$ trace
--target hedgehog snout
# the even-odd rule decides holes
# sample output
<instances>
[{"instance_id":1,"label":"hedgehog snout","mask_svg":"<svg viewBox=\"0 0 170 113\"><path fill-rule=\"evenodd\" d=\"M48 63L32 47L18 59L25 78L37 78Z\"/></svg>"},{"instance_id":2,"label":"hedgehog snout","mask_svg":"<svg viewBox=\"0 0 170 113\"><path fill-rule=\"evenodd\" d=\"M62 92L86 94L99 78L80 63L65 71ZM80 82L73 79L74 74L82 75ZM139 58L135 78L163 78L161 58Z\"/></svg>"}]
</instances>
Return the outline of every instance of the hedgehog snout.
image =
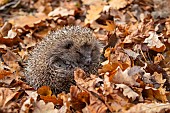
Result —
<instances>
[{"instance_id":1,"label":"hedgehog snout","mask_svg":"<svg viewBox=\"0 0 170 113\"><path fill-rule=\"evenodd\" d=\"M92 60L91 56L89 56L85 58L84 63L85 65L89 65L92 64Z\"/></svg>"}]
</instances>

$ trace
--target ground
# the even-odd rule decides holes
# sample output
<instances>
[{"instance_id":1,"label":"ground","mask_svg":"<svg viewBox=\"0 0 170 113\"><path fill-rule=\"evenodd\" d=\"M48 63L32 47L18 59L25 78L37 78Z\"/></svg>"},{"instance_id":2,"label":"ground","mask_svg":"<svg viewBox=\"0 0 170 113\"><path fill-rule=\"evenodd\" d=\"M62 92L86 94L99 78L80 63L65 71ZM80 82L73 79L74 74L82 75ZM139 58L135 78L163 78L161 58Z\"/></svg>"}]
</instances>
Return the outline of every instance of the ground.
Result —
<instances>
[{"instance_id":1,"label":"ground","mask_svg":"<svg viewBox=\"0 0 170 113\"><path fill-rule=\"evenodd\" d=\"M80 113L104 113L108 112L123 113L166 113L170 112L170 50L170 17L169 0L84 0L62 0L58 1L50 0L0 0L0 112L3 113L55 113L69 113L73 112ZM77 69L74 73L74 78L76 82L76 86L71 86L70 93L61 93L57 95L53 94L48 86L44 86L36 90L32 88L26 83L24 73L25 62L27 59L29 54L37 43L38 43L50 32L61 28L68 25L79 25L83 27L88 27L94 31L94 36L100 41L103 46L101 49L101 66L98 70L98 74L89 76L84 79L86 75L83 70Z\"/></svg>"}]
</instances>

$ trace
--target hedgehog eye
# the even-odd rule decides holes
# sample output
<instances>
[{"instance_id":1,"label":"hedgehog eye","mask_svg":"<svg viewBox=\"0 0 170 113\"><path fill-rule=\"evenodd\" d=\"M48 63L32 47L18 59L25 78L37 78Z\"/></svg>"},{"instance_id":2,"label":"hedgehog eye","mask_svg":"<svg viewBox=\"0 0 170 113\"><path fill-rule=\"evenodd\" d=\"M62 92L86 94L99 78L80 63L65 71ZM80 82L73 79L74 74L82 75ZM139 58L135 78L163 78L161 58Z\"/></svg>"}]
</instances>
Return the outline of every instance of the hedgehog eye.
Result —
<instances>
[{"instance_id":1,"label":"hedgehog eye","mask_svg":"<svg viewBox=\"0 0 170 113\"><path fill-rule=\"evenodd\" d=\"M83 48L88 48L92 46L91 44L85 43L80 47Z\"/></svg>"},{"instance_id":2,"label":"hedgehog eye","mask_svg":"<svg viewBox=\"0 0 170 113\"><path fill-rule=\"evenodd\" d=\"M81 55L83 54L79 51L76 51L76 54L77 52L80 56Z\"/></svg>"},{"instance_id":3,"label":"hedgehog eye","mask_svg":"<svg viewBox=\"0 0 170 113\"><path fill-rule=\"evenodd\" d=\"M67 41L65 45L64 46L65 49L69 49L73 46L73 42L71 41Z\"/></svg>"}]
</instances>

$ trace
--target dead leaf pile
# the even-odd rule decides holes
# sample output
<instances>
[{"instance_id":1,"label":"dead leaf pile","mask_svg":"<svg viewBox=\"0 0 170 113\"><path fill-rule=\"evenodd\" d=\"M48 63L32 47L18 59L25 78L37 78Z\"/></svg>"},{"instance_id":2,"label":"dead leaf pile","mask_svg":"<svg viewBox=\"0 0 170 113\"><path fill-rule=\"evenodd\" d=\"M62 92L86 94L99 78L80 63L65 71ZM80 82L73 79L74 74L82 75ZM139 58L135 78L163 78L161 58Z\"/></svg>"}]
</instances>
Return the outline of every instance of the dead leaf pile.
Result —
<instances>
[{"instance_id":1,"label":"dead leaf pile","mask_svg":"<svg viewBox=\"0 0 170 113\"><path fill-rule=\"evenodd\" d=\"M73 112L82 113L104 113L108 112L125 113L166 113L170 112L170 28L170 19L169 0L111 0L107 1L99 0L43 0L0 0L0 112L5 113L69 113ZM96 37L104 45L101 51L101 66L98 71L98 75L91 75L87 77L85 72L78 68L74 73L75 86L71 86L70 93L67 94L63 92L57 95L53 94L49 86L44 86L36 90L27 85L24 75L25 62L27 59L29 53L34 47L40 41L49 33L53 30L56 30L68 25L78 25L91 28L93 30Z\"/></svg>"}]
</instances>

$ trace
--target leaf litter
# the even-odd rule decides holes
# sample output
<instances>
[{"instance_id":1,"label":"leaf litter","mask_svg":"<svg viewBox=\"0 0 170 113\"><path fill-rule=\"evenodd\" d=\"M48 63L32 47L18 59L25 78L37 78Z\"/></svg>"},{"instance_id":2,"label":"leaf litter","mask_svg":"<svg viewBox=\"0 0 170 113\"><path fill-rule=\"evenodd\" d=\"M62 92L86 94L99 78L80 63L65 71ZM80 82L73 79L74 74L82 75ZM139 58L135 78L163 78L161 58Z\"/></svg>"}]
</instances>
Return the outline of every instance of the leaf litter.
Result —
<instances>
[{"instance_id":1,"label":"leaf litter","mask_svg":"<svg viewBox=\"0 0 170 113\"><path fill-rule=\"evenodd\" d=\"M125 113L166 113L170 112L170 58L170 45L169 47L170 39L170 19L168 7L170 3L168 0L139 0L112 0L108 1L98 0L79 0L67 1L63 0L59 1L47 0L17 0L13 1L9 0L0 0L0 29L0 112L5 113L41 113L69 113L73 112L82 113L104 113L108 112ZM26 83L23 72L24 64L28 57L28 55L37 43L41 41L50 31L59 29L67 25L79 25L89 27L93 30L96 37L102 43L104 48L101 51L101 66L98 71L98 75L94 75L86 76L86 73L80 69L75 70L74 77L76 84L70 87L70 93L63 92L57 95L52 94L51 90L47 85L35 90Z\"/></svg>"}]
</instances>

